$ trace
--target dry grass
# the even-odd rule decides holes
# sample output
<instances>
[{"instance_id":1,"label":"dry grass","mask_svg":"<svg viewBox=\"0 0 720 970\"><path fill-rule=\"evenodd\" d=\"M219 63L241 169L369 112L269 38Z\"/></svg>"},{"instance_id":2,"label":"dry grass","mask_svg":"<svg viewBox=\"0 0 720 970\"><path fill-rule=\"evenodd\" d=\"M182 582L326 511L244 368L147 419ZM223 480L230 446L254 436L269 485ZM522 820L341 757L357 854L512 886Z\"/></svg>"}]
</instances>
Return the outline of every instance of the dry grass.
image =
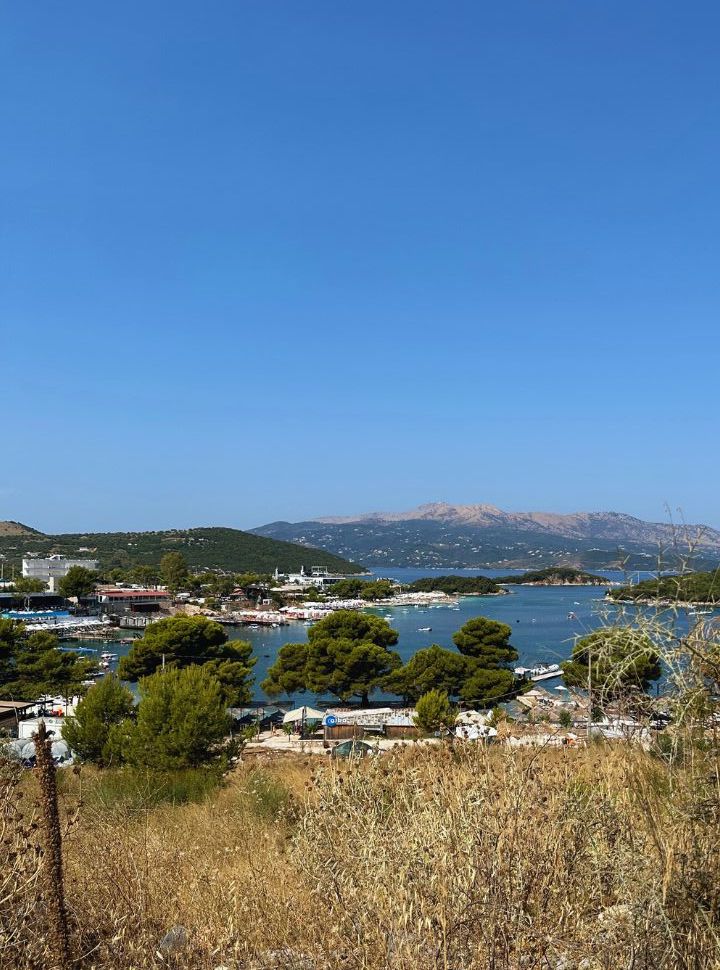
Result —
<instances>
[{"instance_id":1,"label":"dry grass","mask_svg":"<svg viewBox=\"0 0 720 970\"><path fill-rule=\"evenodd\" d=\"M630 747L593 746L583 751L511 751L471 747L409 750L353 767L289 759L243 765L225 787L200 804L142 808L84 807L65 839L66 893L77 968L233 967L378 970L527 968L641 970L720 967L719 783L706 754L674 767ZM42 967L45 926L42 904L33 908L33 866L23 888L6 906L4 923L32 926L32 934L0 954L2 967ZM63 798L72 812L79 792L70 789ZM173 926L175 945L161 943Z\"/></svg>"}]
</instances>

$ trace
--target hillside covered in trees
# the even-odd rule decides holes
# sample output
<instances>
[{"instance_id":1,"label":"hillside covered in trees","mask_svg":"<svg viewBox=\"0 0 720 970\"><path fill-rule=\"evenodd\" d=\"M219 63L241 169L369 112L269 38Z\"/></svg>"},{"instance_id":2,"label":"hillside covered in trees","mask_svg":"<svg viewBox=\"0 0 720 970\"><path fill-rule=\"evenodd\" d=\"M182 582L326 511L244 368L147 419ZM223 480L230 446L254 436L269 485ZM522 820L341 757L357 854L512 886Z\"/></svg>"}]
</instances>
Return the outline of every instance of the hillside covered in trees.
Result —
<instances>
[{"instance_id":1,"label":"hillside covered in trees","mask_svg":"<svg viewBox=\"0 0 720 970\"><path fill-rule=\"evenodd\" d=\"M618 587L610 592L611 598L622 601L656 601L701 604L711 604L720 603L720 571L694 572L681 575L668 575L645 580L631 586Z\"/></svg>"},{"instance_id":2,"label":"hillside covered in trees","mask_svg":"<svg viewBox=\"0 0 720 970\"><path fill-rule=\"evenodd\" d=\"M502 594L503 590L494 580L481 576L473 577L453 575L422 578L411 583L407 588L409 592L443 592L449 595L489 595Z\"/></svg>"},{"instance_id":3,"label":"hillside covered in trees","mask_svg":"<svg viewBox=\"0 0 720 970\"><path fill-rule=\"evenodd\" d=\"M577 568L558 566L495 578L495 582L507 585L511 584L519 585L608 585L608 581L605 577L593 574Z\"/></svg>"},{"instance_id":4,"label":"hillside covered in trees","mask_svg":"<svg viewBox=\"0 0 720 970\"><path fill-rule=\"evenodd\" d=\"M181 551L191 569L219 569L236 572L273 572L276 567L283 571L299 571L301 566L323 565L334 573L358 573L362 568L329 552L292 543L267 538L232 528L209 527L181 530L47 535L29 530L11 535L0 534L0 551L6 566L19 566L23 556L29 553L42 556L57 553L72 557L97 558L102 569L126 568L138 565L157 565L164 554L171 551Z\"/></svg>"}]
</instances>

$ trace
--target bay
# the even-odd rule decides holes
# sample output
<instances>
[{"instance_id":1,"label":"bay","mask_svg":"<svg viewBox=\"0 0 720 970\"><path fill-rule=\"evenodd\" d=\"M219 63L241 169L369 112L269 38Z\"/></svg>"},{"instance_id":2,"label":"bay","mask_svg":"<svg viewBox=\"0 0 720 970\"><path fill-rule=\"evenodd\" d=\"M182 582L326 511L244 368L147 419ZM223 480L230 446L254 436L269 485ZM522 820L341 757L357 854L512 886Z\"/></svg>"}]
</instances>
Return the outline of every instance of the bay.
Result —
<instances>
[{"instance_id":1,"label":"bay","mask_svg":"<svg viewBox=\"0 0 720 970\"><path fill-rule=\"evenodd\" d=\"M506 623L512 628L511 642L519 652L518 663L527 666L543 663L559 662L569 657L575 640L608 622L615 608L604 599L606 588L602 586L510 586L508 596L461 597L458 606L415 607L373 607L369 612L386 617L400 637L395 648L405 662L418 650L434 643L453 650L452 634L470 619L481 615ZM267 700L259 686L284 643L307 641L308 624L293 623L287 626L253 629L243 626L225 628L231 639L249 640L256 658L254 696L255 701ZM439 569L385 568L371 571L375 577L384 576L407 584L418 578L446 573ZM523 570L453 570L455 575L496 577ZM111 646L106 642L84 644L102 650L113 650L121 656L130 650L129 645L116 643ZM618 571L601 571L602 575L612 582L628 582L628 576ZM646 578L652 574L632 573L632 581ZM381 700L385 695L377 692L372 699Z\"/></svg>"}]
</instances>

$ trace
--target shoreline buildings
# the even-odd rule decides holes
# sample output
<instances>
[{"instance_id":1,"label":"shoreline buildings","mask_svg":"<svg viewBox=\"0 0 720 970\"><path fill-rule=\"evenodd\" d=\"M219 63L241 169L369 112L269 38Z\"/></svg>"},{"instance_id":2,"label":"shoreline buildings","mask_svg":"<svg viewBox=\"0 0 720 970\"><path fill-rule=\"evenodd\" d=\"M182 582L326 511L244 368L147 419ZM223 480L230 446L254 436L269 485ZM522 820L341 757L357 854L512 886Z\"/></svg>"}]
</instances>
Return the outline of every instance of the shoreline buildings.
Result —
<instances>
[{"instance_id":1,"label":"shoreline buildings","mask_svg":"<svg viewBox=\"0 0 720 970\"><path fill-rule=\"evenodd\" d=\"M97 571L99 567L99 561L90 559L69 559L61 555L52 555L46 558L34 557L22 558L22 577L36 579L46 584L50 592L56 592L58 581L65 577L70 569L77 566L93 571Z\"/></svg>"}]
</instances>

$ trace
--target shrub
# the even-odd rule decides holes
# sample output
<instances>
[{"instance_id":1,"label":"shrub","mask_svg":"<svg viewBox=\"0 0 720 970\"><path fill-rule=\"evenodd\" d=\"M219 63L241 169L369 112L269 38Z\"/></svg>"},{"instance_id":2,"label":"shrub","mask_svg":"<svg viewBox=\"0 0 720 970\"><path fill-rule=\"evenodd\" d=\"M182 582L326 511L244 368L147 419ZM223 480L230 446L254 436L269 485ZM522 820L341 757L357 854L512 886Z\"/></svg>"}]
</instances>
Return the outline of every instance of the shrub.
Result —
<instances>
[{"instance_id":1,"label":"shrub","mask_svg":"<svg viewBox=\"0 0 720 970\"><path fill-rule=\"evenodd\" d=\"M414 719L416 726L427 733L432 733L444 726L449 727L453 722L453 709L446 693L438 690L430 690L417 701Z\"/></svg>"},{"instance_id":2,"label":"shrub","mask_svg":"<svg viewBox=\"0 0 720 970\"><path fill-rule=\"evenodd\" d=\"M66 719L62 728L62 736L74 753L80 760L107 766L113 759L113 752L110 740L112 729L130 715L133 708L133 696L129 690L121 684L117 677L111 674L106 676L92 687L77 706L74 716Z\"/></svg>"}]
</instances>

